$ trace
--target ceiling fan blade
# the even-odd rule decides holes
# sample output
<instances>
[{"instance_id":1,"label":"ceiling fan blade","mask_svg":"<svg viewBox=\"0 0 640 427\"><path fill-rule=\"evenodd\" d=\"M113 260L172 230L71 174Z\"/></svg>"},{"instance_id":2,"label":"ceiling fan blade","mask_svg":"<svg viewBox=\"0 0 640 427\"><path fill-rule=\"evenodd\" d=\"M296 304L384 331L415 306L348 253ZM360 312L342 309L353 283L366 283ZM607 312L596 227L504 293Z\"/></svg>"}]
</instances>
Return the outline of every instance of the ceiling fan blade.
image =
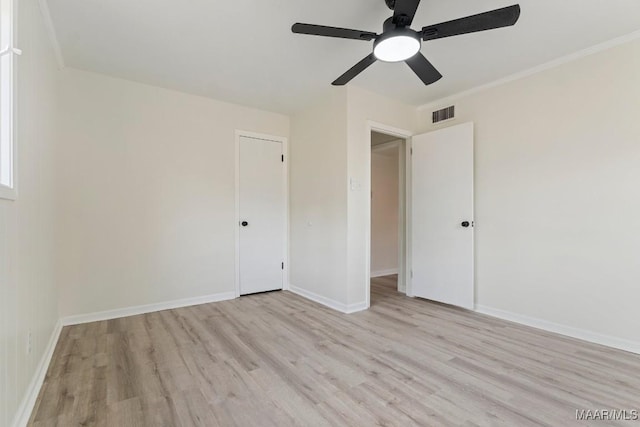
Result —
<instances>
[{"instance_id":1,"label":"ceiling fan blade","mask_svg":"<svg viewBox=\"0 0 640 427\"><path fill-rule=\"evenodd\" d=\"M413 20L420 2L420 0L395 0L393 22L401 26L410 26Z\"/></svg>"},{"instance_id":2,"label":"ceiling fan blade","mask_svg":"<svg viewBox=\"0 0 640 427\"><path fill-rule=\"evenodd\" d=\"M314 35L350 39L369 41L377 37L376 33L343 28L334 27L300 23L296 23L291 28L293 33Z\"/></svg>"},{"instance_id":3,"label":"ceiling fan blade","mask_svg":"<svg viewBox=\"0 0 640 427\"><path fill-rule=\"evenodd\" d=\"M425 85L429 85L439 80L442 76L434 66L426 59L422 53L418 52L417 54L410 58L405 61L418 77L422 80Z\"/></svg>"},{"instance_id":4,"label":"ceiling fan blade","mask_svg":"<svg viewBox=\"0 0 640 427\"><path fill-rule=\"evenodd\" d=\"M371 54L366 57L342 75L331 84L337 86L341 86L346 84L355 77L371 65L377 60L372 52Z\"/></svg>"},{"instance_id":5,"label":"ceiling fan blade","mask_svg":"<svg viewBox=\"0 0 640 427\"><path fill-rule=\"evenodd\" d=\"M422 36L424 41L470 33L494 29L513 25L517 22L520 15L520 5L511 6L458 19L423 27L422 32Z\"/></svg>"}]
</instances>

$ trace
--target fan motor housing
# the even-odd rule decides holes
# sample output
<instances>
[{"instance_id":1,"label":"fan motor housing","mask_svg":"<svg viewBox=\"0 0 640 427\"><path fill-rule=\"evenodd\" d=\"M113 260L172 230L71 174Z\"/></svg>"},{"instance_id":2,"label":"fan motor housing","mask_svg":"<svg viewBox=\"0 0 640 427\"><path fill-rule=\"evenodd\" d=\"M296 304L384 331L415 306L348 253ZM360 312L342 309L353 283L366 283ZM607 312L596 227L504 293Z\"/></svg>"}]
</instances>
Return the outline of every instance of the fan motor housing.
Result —
<instances>
[{"instance_id":1,"label":"fan motor housing","mask_svg":"<svg viewBox=\"0 0 640 427\"><path fill-rule=\"evenodd\" d=\"M405 36L417 39L419 41L421 41L420 33L409 28L403 27L398 28L391 24L391 28L388 28L387 22L385 21L384 29L383 33L378 36L374 42L374 47L381 42L386 39L393 37L401 36Z\"/></svg>"},{"instance_id":2,"label":"fan motor housing","mask_svg":"<svg viewBox=\"0 0 640 427\"><path fill-rule=\"evenodd\" d=\"M383 24L383 33L386 33L392 31L396 29L396 26L394 22L393 21L393 17L389 17L391 18L386 19Z\"/></svg>"}]
</instances>

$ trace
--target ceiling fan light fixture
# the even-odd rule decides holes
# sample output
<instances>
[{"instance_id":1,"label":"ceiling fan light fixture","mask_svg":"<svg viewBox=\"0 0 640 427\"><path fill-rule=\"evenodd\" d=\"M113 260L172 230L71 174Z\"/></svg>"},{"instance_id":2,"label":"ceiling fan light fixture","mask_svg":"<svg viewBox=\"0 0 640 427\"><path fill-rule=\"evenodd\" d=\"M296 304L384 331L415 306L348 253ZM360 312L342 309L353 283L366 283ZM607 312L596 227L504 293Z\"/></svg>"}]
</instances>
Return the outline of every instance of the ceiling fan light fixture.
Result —
<instances>
[{"instance_id":1,"label":"ceiling fan light fixture","mask_svg":"<svg viewBox=\"0 0 640 427\"><path fill-rule=\"evenodd\" d=\"M335 86L343 86L379 60L386 62L399 62L404 61L407 65L426 86L432 84L444 77L439 72L420 51L421 42L496 29L515 25L520 16L521 8L518 4L422 27L418 32L410 28L421 0L385 0L388 7L393 10L393 15L383 22L382 34L366 31L312 24L296 23L292 26L292 33L365 41L373 41L373 51L331 83Z\"/></svg>"},{"instance_id":2,"label":"ceiling fan light fixture","mask_svg":"<svg viewBox=\"0 0 640 427\"><path fill-rule=\"evenodd\" d=\"M377 39L374 43L374 54L377 59L386 62L397 62L404 61L412 57L420 51L421 44L420 39L416 32L410 30L404 31L399 30L384 34Z\"/></svg>"}]
</instances>

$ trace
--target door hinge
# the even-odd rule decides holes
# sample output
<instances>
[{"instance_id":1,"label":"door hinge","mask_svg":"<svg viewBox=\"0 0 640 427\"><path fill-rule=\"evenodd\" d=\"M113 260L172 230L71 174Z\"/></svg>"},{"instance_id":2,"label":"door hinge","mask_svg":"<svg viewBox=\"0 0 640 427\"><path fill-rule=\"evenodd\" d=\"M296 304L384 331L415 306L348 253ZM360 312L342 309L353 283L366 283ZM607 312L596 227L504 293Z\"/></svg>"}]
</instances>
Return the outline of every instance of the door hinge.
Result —
<instances>
[{"instance_id":1,"label":"door hinge","mask_svg":"<svg viewBox=\"0 0 640 427\"><path fill-rule=\"evenodd\" d=\"M413 155L413 149L411 146L410 150L410 154Z\"/></svg>"},{"instance_id":2,"label":"door hinge","mask_svg":"<svg viewBox=\"0 0 640 427\"><path fill-rule=\"evenodd\" d=\"M284 155L281 156L281 161L284 162Z\"/></svg>"},{"instance_id":3,"label":"door hinge","mask_svg":"<svg viewBox=\"0 0 640 427\"><path fill-rule=\"evenodd\" d=\"M284 270L284 262L282 262L281 265L281 269Z\"/></svg>"},{"instance_id":4,"label":"door hinge","mask_svg":"<svg viewBox=\"0 0 640 427\"><path fill-rule=\"evenodd\" d=\"M410 270L410 277L413 278L413 270Z\"/></svg>"}]
</instances>

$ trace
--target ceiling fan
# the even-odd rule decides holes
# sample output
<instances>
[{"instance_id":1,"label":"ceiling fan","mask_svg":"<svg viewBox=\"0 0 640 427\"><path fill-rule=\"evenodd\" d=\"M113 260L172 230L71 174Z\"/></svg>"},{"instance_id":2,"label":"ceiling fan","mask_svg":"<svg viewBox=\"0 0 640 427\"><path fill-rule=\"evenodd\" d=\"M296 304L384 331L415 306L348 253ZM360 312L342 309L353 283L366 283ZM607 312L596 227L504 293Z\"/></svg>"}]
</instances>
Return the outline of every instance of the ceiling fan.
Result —
<instances>
[{"instance_id":1,"label":"ceiling fan","mask_svg":"<svg viewBox=\"0 0 640 427\"><path fill-rule=\"evenodd\" d=\"M426 41L515 25L520 15L520 6L516 4L511 6L437 24L426 26L417 31L411 29L410 27L418 7L420 0L385 0L388 7L394 11L393 16L384 21L382 34L365 31L301 23L297 23L292 26L293 33L369 41L373 40L373 52L359 62L332 83L337 86L344 85L378 60L389 62L397 62L404 61L427 86L439 80L442 76L434 66L420 53L421 41Z\"/></svg>"}]
</instances>

